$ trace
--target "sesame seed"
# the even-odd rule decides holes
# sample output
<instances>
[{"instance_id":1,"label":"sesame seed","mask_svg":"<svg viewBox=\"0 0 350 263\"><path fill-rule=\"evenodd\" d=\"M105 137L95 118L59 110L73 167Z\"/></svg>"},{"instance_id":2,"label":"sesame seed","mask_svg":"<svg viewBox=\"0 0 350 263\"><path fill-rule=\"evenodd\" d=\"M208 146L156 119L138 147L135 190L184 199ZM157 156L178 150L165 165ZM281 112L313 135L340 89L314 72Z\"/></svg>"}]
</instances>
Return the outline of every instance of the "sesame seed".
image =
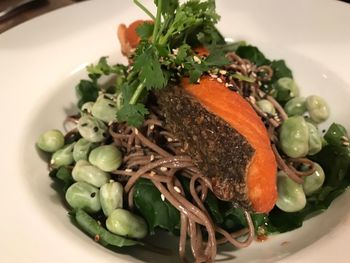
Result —
<instances>
[{"instance_id":1,"label":"sesame seed","mask_svg":"<svg viewBox=\"0 0 350 263\"><path fill-rule=\"evenodd\" d=\"M152 177L156 174L154 171L151 171L150 174L151 178Z\"/></svg>"},{"instance_id":2,"label":"sesame seed","mask_svg":"<svg viewBox=\"0 0 350 263\"><path fill-rule=\"evenodd\" d=\"M350 142L343 142L342 145L345 146L350 146Z\"/></svg>"},{"instance_id":3,"label":"sesame seed","mask_svg":"<svg viewBox=\"0 0 350 263\"><path fill-rule=\"evenodd\" d=\"M135 128L135 135L138 135L139 133L138 129Z\"/></svg>"},{"instance_id":4,"label":"sesame seed","mask_svg":"<svg viewBox=\"0 0 350 263\"><path fill-rule=\"evenodd\" d=\"M163 172L165 172L169 169L163 166L159 168L161 169L160 170Z\"/></svg>"},{"instance_id":5,"label":"sesame seed","mask_svg":"<svg viewBox=\"0 0 350 263\"><path fill-rule=\"evenodd\" d=\"M132 172L132 169L127 168L126 170L125 168L125 172Z\"/></svg>"},{"instance_id":6,"label":"sesame seed","mask_svg":"<svg viewBox=\"0 0 350 263\"><path fill-rule=\"evenodd\" d=\"M153 154L150 156L150 161L153 161L155 158Z\"/></svg>"},{"instance_id":7,"label":"sesame seed","mask_svg":"<svg viewBox=\"0 0 350 263\"><path fill-rule=\"evenodd\" d=\"M174 190L179 193L181 193L181 189L179 187L175 186L174 185Z\"/></svg>"},{"instance_id":8,"label":"sesame seed","mask_svg":"<svg viewBox=\"0 0 350 263\"><path fill-rule=\"evenodd\" d=\"M217 78L217 80L219 83L223 83L223 80L221 78Z\"/></svg>"},{"instance_id":9,"label":"sesame seed","mask_svg":"<svg viewBox=\"0 0 350 263\"><path fill-rule=\"evenodd\" d=\"M210 74L210 78L211 77L215 79L218 78L218 75L214 74Z\"/></svg>"},{"instance_id":10,"label":"sesame seed","mask_svg":"<svg viewBox=\"0 0 350 263\"><path fill-rule=\"evenodd\" d=\"M162 201L165 201L165 197L162 193L161 196Z\"/></svg>"},{"instance_id":11,"label":"sesame seed","mask_svg":"<svg viewBox=\"0 0 350 263\"><path fill-rule=\"evenodd\" d=\"M89 124L86 123L81 124L82 127L85 127Z\"/></svg>"},{"instance_id":12,"label":"sesame seed","mask_svg":"<svg viewBox=\"0 0 350 263\"><path fill-rule=\"evenodd\" d=\"M252 96L249 96L250 101L254 104L256 103L256 99Z\"/></svg>"},{"instance_id":13,"label":"sesame seed","mask_svg":"<svg viewBox=\"0 0 350 263\"><path fill-rule=\"evenodd\" d=\"M349 141L349 138L345 136L342 136L341 139L345 141Z\"/></svg>"},{"instance_id":14,"label":"sesame seed","mask_svg":"<svg viewBox=\"0 0 350 263\"><path fill-rule=\"evenodd\" d=\"M91 195L91 198L94 198L96 196L96 192L92 192L94 193L91 193L90 197Z\"/></svg>"},{"instance_id":15,"label":"sesame seed","mask_svg":"<svg viewBox=\"0 0 350 263\"><path fill-rule=\"evenodd\" d=\"M168 143L169 142L173 142L173 139L169 137L170 138L167 138Z\"/></svg>"},{"instance_id":16,"label":"sesame seed","mask_svg":"<svg viewBox=\"0 0 350 263\"><path fill-rule=\"evenodd\" d=\"M227 71L225 70L220 70L219 73L223 75L226 75L227 73Z\"/></svg>"},{"instance_id":17,"label":"sesame seed","mask_svg":"<svg viewBox=\"0 0 350 263\"><path fill-rule=\"evenodd\" d=\"M93 130L96 134L99 130L99 128L95 126L93 129Z\"/></svg>"},{"instance_id":18,"label":"sesame seed","mask_svg":"<svg viewBox=\"0 0 350 263\"><path fill-rule=\"evenodd\" d=\"M109 107L114 108L115 108L115 105L111 104L108 104Z\"/></svg>"},{"instance_id":19,"label":"sesame seed","mask_svg":"<svg viewBox=\"0 0 350 263\"><path fill-rule=\"evenodd\" d=\"M176 55L178 54L178 49L172 49L173 54Z\"/></svg>"},{"instance_id":20,"label":"sesame seed","mask_svg":"<svg viewBox=\"0 0 350 263\"><path fill-rule=\"evenodd\" d=\"M151 129L149 130L152 130L156 127L152 124L149 128Z\"/></svg>"},{"instance_id":21,"label":"sesame seed","mask_svg":"<svg viewBox=\"0 0 350 263\"><path fill-rule=\"evenodd\" d=\"M202 61L196 56L193 56L194 61L199 64L201 64Z\"/></svg>"}]
</instances>

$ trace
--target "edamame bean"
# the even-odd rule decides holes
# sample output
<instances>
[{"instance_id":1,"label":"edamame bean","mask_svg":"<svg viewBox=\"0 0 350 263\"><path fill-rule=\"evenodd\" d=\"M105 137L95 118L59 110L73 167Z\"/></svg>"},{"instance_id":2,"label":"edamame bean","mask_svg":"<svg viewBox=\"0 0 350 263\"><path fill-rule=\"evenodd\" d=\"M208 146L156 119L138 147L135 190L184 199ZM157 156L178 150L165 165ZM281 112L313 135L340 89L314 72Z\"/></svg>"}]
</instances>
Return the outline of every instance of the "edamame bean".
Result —
<instances>
[{"instance_id":1,"label":"edamame bean","mask_svg":"<svg viewBox=\"0 0 350 263\"><path fill-rule=\"evenodd\" d=\"M101 208L101 206L99 198L99 189L85 182L76 182L67 189L65 196L65 198L69 205L74 209L83 209L88 212L98 212Z\"/></svg>"},{"instance_id":2,"label":"edamame bean","mask_svg":"<svg viewBox=\"0 0 350 263\"><path fill-rule=\"evenodd\" d=\"M287 101L291 99L292 98L299 96L299 89L297 85L293 79L287 77L283 77L283 78L278 79L275 86L275 89L272 95L279 101Z\"/></svg>"},{"instance_id":3,"label":"edamame bean","mask_svg":"<svg viewBox=\"0 0 350 263\"><path fill-rule=\"evenodd\" d=\"M98 188L107 183L110 179L110 175L97 167L90 164L87 160L81 160L77 162L72 171L72 176L75 181L79 181L88 183Z\"/></svg>"},{"instance_id":4,"label":"edamame bean","mask_svg":"<svg viewBox=\"0 0 350 263\"><path fill-rule=\"evenodd\" d=\"M53 154L51 158L50 165L54 168L58 168L62 166L67 166L73 163L74 162L73 155L73 150L75 143L73 143L68 145L67 145L57 151Z\"/></svg>"},{"instance_id":5,"label":"edamame bean","mask_svg":"<svg viewBox=\"0 0 350 263\"><path fill-rule=\"evenodd\" d=\"M283 151L286 154L290 157L295 158L303 157L307 155L309 151L309 129L306 122L303 117L299 116L294 116L287 119L282 123L280 131L280 144Z\"/></svg>"},{"instance_id":6,"label":"edamame bean","mask_svg":"<svg viewBox=\"0 0 350 263\"><path fill-rule=\"evenodd\" d=\"M89 159L90 163L98 167L102 170L108 172L114 171L114 170L118 169L122 162L122 155L119 149L112 145L103 145L92 150L89 156Z\"/></svg>"},{"instance_id":7,"label":"edamame bean","mask_svg":"<svg viewBox=\"0 0 350 263\"><path fill-rule=\"evenodd\" d=\"M91 116L87 115L84 115L79 119L77 128L82 137L91 142L100 142L104 140L106 138L107 134L107 126L101 121Z\"/></svg>"},{"instance_id":8,"label":"edamame bean","mask_svg":"<svg viewBox=\"0 0 350 263\"><path fill-rule=\"evenodd\" d=\"M309 130L309 148L308 155L314 155L320 151L321 151L322 147L322 136L314 125L308 122L306 122Z\"/></svg>"},{"instance_id":9,"label":"edamame bean","mask_svg":"<svg viewBox=\"0 0 350 263\"><path fill-rule=\"evenodd\" d=\"M93 116L98 119L104 121L108 123L117 120L116 118L117 112L118 111L117 104L114 100L110 99L109 99L104 95L100 95L94 104L91 111Z\"/></svg>"},{"instance_id":10,"label":"edamame bean","mask_svg":"<svg viewBox=\"0 0 350 263\"><path fill-rule=\"evenodd\" d=\"M265 99L263 99L256 102L256 103L259 108L264 112L270 115L275 115L276 111L272 103L269 101Z\"/></svg>"},{"instance_id":11,"label":"edamame bean","mask_svg":"<svg viewBox=\"0 0 350 263\"><path fill-rule=\"evenodd\" d=\"M119 182L115 182L111 181L111 182L104 184L100 189L100 200L103 212L108 217L112 212L114 210L118 208L122 208L123 206L123 187Z\"/></svg>"},{"instance_id":12,"label":"edamame bean","mask_svg":"<svg viewBox=\"0 0 350 263\"><path fill-rule=\"evenodd\" d=\"M284 109L288 116L303 115L306 111L305 97L295 97L290 100L285 104Z\"/></svg>"},{"instance_id":13,"label":"edamame bean","mask_svg":"<svg viewBox=\"0 0 350 263\"><path fill-rule=\"evenodd\" d=\"M142 244L138 241L137 241L118 236L111 233L105 229L94 219L84 211L82 209L78 209L75 214L75 218L78 225L87 233L97 241L103 245L106 246L106 245L110 245L119 247L130 246L138 244Z\"/></svg>"},{"instance_id":14,"label":"edamame bean","mask_svg":"<svg viewBox=\"0 0 350 263\"><path fill-rule=\"evenodd\" d=\"M306 107L312 120L317 123L320 123L328 119L330 113L328 105L325 100L321 97L316 95L313 95L306 98Z\"/></svg>"},{"instance_id":15,"label":"edamame bean","mask_svg":"<svg viewBox=\"0 0 350 263\"><path fill-rule=\"evenodd\" d=\"M144 219L126 210L122 209L115 209L106 220L106 226L108 230L115 234L139 239L144 238L147 234L147 224Z\"/></svg>"},{"instance_id":16,"label":"edamame bean","mask_svg":"<svg viewBox=\"0 0 350 263\"><path fill-rule=\"evenodd\" d=\"M46 132L41 135L40 136L37 142L37 146L42 150L48 152L54 152L58 150L64 146L65 139L64 141L64 135L58 130L54 129Z\"/></svg>"},{"instance_id":17,"label":"edamame bean","mask_svg":"<svg viewBox=\"0 0 350 263\"><path fill-rule=\"evenodd\" d=\"M276 204L277 207L283 211L288 212L296 212L301 210L305 207L306 203L306 197L302 185L295 182L288 177L284 172L281 171L278 173L277 180L278 198Z\"/></svg>"},{"instance_id":18,"label":"edamame bean","mask_svg":"<svg viewBox=\"0 0 350 263\"><path fill-rule=\"evenodd\" d=\"M307 196L311 195L319 189L321 188L325 180L325 174L322 168L319 164L315 163L314 162L315 168L315 172L311 175L304 177L303 189L305 193Z\"/></svg>"},{"instance_id":19,"label":"edamame bean","mask_svg":"<svg viewBox=\"0 0 350 263\"><path fill-rule=\"evenodd\" d=\"M90 152L90 151L97 145L83 138L82 138L78 140L74 147L73 152L73 157L76 162L80 160L88 160L88 156Z\"/></svg>"}]
</instances>

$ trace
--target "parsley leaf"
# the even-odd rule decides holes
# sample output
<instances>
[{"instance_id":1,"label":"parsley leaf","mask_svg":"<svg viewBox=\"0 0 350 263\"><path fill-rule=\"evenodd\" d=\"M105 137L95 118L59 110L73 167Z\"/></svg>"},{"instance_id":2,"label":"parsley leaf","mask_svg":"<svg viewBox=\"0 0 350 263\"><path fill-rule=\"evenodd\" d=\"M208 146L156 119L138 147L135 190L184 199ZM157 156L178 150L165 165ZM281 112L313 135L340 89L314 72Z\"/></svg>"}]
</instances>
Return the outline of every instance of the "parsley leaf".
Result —
<instances>
[{"instance_id":1,"label":"parsley leaf","mask_svg":"<svg viewBox=\"0 0 350 263\"><path fill-rule=\"evenodd\" d=\"M136 30L136 32L140 38L144 40L148 40L152 35L154 28L154 24L147 21L137 27Z\"/></svg>"}]
</instances>

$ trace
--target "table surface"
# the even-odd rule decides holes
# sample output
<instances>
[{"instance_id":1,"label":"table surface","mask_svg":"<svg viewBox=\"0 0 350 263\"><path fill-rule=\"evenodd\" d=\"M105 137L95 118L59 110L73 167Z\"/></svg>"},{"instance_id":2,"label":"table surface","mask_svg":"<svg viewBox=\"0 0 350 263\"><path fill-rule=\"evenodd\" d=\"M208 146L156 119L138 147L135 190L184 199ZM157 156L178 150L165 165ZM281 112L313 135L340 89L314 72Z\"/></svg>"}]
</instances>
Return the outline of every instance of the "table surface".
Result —
<instances>
[{"instance_id":1,"label":"table surface","mask_svg":"<svg viewBox=\"0 0 350 263\"><path fill-rule=\"evenodd\" d=\"M40 5L41 6L31 8L27 10L21 12L12 17L9 18L3 21L0 21L0 33L1 33L19 24L37 16L43 14L61 7L66 6L80 1L76 0L49 0L48 2ZM0 11L4 10L5 9L9 6L13 4L15 4L22 1L23 0L0 0Z\"/></svg>"}]
</instances>

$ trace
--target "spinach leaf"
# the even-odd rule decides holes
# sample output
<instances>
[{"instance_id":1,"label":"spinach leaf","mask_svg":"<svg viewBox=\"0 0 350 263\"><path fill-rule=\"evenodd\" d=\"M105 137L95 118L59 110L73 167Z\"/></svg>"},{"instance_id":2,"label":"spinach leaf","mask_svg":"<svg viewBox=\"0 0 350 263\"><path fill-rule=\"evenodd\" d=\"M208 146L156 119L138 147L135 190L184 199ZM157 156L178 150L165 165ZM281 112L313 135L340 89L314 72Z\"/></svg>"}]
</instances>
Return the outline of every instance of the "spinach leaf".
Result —
<instances>
[{"instance_id":1,"label":"spinach leaf","mask_svg":"<svg viewBox=\"0 0 350 263\"><path fill-rule=\"evenodd\" d=\"M286 77L293 78L292 72L286 64L284 60L273 60L270 65L273 70L273 75L272 82L274 82L281 78Z\"/></svg>"},{"instance_id":2,"label":"spinach leaf","mask_svg":"<svg viewBox=\"0 0 350 263\"><path fill-rule=\"evenodd\" d=\"M334 199L344 192L350 183L350 151L349 147L342 144L340 142L342 136L347 136L345 128L338 124L332 124L325 136L327 144L319 153L314 156L310 156L311 159L321 165L325 172L326 176L324 184L322 188L311 196L307 198L307 205L303 210L292 213L286 213L280 210L276 207L270 212L269 217L270 222L269 229L270 232L278 231L279 232L286 232L302 226L304 220L309 217L327 209Z\"/></svg>"},{"instance_id":3,"label":"spinach leaf","mask_svg":"<svg viewBox=\"0 0 350 263\"><path fill-rule=\"evenodd\" d=\"M248 45L246 46L239 46L236 52L236 54L243 58L250 60L252 62L258 66L266 65L270 64L270 62L258 48L254 46Z\"/></svg>"},{"instance_id":4,"label":"spinach leaf","mask_svg":"<svg viewBox=\"0 0 350 263\"><path fill-rule=\"evenodd\" d=\"M81 80L75 89L76 89L77 96L79 100L78 103L78 107L81 108L86 102L95 101L97 100L98 94L99 89L96 81L86 80Z\"/></svg>"},{"instance_id":5,"label":"spinach leaf","mask_svg":"<svg viewBox=\"0 0 350 263\"><path fill-rule=\"evenodd\" d=\"M162 200L159 190L155 187L151 181L145 179L141 179L136 182L134 193L134 201L135 205L148 224L150 233L153 234L156 227L162 228L174 233L179 229L180 223L180 215L177 209L172 206L167 200Z\"/></svg>"}]
</instances>

